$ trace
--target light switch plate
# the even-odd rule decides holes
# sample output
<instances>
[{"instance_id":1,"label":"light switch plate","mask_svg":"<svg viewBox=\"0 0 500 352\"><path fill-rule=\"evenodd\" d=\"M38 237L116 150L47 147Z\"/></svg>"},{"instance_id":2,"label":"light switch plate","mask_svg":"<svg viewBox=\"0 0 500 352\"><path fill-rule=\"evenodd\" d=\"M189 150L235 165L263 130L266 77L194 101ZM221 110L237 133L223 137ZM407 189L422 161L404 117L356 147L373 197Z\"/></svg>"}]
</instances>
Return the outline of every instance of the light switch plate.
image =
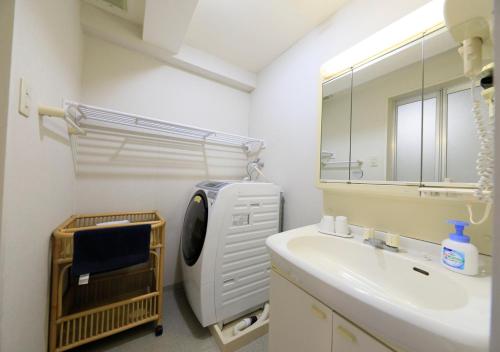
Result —
<instances>
[{"instance_id":1,"label":"light switch plate","mask_svg":"<svg viewBox=\"0 0 500 352\"><path fill-rule=\"evenodd\" d=\"M372 156L370 157L369 158L369 166L372 167L378 167L379 163L378 162L378 158L376 156Z\"/></svg>"},{"instance_id":2,"label":"light switch plate","mask_svg":"<svg viewBox=\"0 0 500 352\"><path fill-rule=\"evenodd\" d=\"M31 90L27 83L25 79L21 79L20 82L19 108L18 109L20 114L26 117L30 117L31 105Z\"/></svg>"}]
</instances>

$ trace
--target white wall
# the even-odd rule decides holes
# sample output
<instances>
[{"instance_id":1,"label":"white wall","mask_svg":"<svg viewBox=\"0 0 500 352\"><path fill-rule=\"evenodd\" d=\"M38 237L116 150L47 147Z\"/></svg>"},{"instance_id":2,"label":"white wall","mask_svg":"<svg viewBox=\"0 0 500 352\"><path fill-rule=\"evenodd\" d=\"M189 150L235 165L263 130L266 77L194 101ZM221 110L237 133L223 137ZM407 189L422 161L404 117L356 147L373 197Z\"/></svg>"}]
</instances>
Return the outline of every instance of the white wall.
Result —
<instances>
[{"instance_id":1,"label":"white wall","mask_svg":"<svg viewBox=\"0 0 500 352\"><path fill-rule=\"evenodd\" d=\"M96 142L103 143L102 136L89 135L92 139L82 139L79 145L76 210L80 213L90 212L158 209L167 220L167 247L165 267L165 286L179 281L178 252L182 222L190 191L202 179L240 179L245 176L246 156L240 149L208 148L208 161L204 163L202 149L195 146L186 147L175 143L151 143L145 146L130 139L126 141L120 138L106 141L106 148L96 148ZM85 36L82 102L165 120L233 133L247 135L250 97L247 93L166 65L154 59L109 43L97 38Z\"/></svg>"},{"instance_id":2,"label":"white wall","mask_svg":"<svg viewBox=\"0 0 500 352\"><path fill-rule=\"evenodd\" d=\"M2 211L4 170L6 133L8 113L10 76L12 45L13 20L14 14L14 0L0 1L0 229L2 221ZM4 272L0 269L0 321L2 320L3 312L1 303L3 290ZM3 261L2 249L3 247L2 232L0 231L0 268L2 267ZM0 328L0 341L2 341L2 331Z\"/></svg>"},{"instance_id":3,"label":"white wall","mask_svg":"<svg viewBox=\"0 0 500 352\"><path fill-rule=\"evenodd\" d=\"M258 75L257 89L253 90L250 123L250 135L263 137L270 146L264 155L266 164L265 171L268 177L284 187L285 195L285 228L291 228L317 222L322 212L322 201L321 192L315 188L317 140L317 121L320 105L320 67L324 62L378 30L427 2L423 0L400 1L396 0L373 1L367 0L354 0L349 2L330 19L284 53Z\"/></svg>"},{"instance_id":4,"label":"white wall","mask_svg":"<svg viewBox=\"0 0 500 352\"><path fill-rule=\"evenodd\" d=\"M63 0L40 1L18 0L15 4L15 16L12 49L12 59L8 113L3 202L1 231L2 235L1 264L3 290L0 304L2 308L0 351L45 351L47 347L49 260L49 241L52 230L74 211L74 181L70 150L68 146L66 127L62 121L39 120L36 111L37 104L61 105L63 97L78 99L80 82L81 60L81 38L79 20L79 2ZM20 77L26 78L32 89L32 109L29 119L17 113L19 84Z\"/></svg>"}]
</instances>

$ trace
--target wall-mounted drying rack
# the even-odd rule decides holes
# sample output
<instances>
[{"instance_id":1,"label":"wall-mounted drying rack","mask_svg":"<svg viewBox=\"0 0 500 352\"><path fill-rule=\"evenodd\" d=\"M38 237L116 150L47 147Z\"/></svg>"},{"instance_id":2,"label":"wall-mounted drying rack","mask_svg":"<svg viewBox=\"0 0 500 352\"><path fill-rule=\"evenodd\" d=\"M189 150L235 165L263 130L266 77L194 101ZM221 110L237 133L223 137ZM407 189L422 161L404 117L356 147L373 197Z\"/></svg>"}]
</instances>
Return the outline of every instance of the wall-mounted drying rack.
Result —
<instances>
[{"instance_id":1,"label":"wall-mounted drying rack","mask_svg":"<svg viewBox=\"0 0 500 352\"><path fill-rule=\"evenodd\" d=\"M332 170L331 169L327 167L335 168L333 167L338 167L349 168L350 172L349 171L350 177L356 174L359 174L357 179L362 179L364 176L364 172L362 168L363 161L359 160L352 161L346 160L334 160L334 158L329 158L321 161L321 167L324 168L328 168L328 170Z\"/></svg>"},{"instance_id":2,"label":"wall-mounted drying rack","mask_svg":"<svg viewBox=\"0 0 500 352\"><path fill-rule=\"evenodd\" d=\"M363 162L360 160L351 161L347 160L336 160L336 154L332 152L324 150L323 151L322 149L320 158L321 160L321 164L322 166L335 165L341 165L345 164L348 166L354 167L361 168Z\"/></svg>"},{"instance_id":3,"label":"wall-mounted drying rack","mask_svg":"<svg viewBox=\"0 0 500 352\"><path fill-rule=\"evenodd\" d=\"M351 165L351 167L361 167L363 162L361 160L357 160L355 161L323 161L320 163L324 166L331 165L341 165L346 164L347 166Z\"/></svg>"},{"instance_id":4,"label":"wall-mounted drying rack","mask_svg":"<svg viewBox=\"0 0 500 352\"><path fill-rule=\"evenodd\" d=\"M68 127L70 134L78 134L85 135L86 133L76 122L67 115L64 109L52 107L44 106L40 106L38 110L39 116L57 117L64 119L69 126Z\"/></svg>"},{"instance_id":5,"label":"wall-mounted drying rack","mask_svg":"<svg viewBox=\"0 0 500 352\"><path fill-rule=\"evenodd\" d=\"M330 160L328 159L334 159L335 157L335 153L327 151L321 151L321 157L322 161L324 159Z\"/></svg>"},{"instance_id":6,"label":"wall-mounted drying rack","mask_svg":"<svg viewBox=\"0 0 500 352\"><path fill-rule=\"evenodd\" d=\"M240 147L247 153L256 153L265 148L264 140L191 126L152 118L74 102L67 101L64 105L64 109L42 106L38 109L39 116L58 117L64 119L68 125L69 133L73 135L86 135L86 127L110 126L114 127L119 126L142 132L154 132L166 137L180 137L189 140L222 145Z\"/></svg>"}]
</instances>

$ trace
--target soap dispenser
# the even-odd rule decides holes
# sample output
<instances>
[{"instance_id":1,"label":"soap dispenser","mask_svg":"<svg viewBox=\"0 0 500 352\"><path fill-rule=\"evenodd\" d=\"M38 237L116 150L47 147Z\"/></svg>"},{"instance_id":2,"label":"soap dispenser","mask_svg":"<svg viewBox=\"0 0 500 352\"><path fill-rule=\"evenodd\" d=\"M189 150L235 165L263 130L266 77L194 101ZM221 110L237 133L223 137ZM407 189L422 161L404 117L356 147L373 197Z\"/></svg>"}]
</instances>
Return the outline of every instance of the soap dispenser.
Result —
<instances>
[{"instance_id":1,"label":"soap dispenser","mask_svg":"<svg viewBox=\"0 0 500 352\"><path fill-rule=\"evenodd\" d=\"M442 240L441 263L448 269L466 275L478 275L478 250L474 245L470 243L470 237L463 233L465 227L470 225L469 223L457 220L449 220L448 223L455 226L455 233L450 234L448 239Z\"/></svg>"}]
</instances>

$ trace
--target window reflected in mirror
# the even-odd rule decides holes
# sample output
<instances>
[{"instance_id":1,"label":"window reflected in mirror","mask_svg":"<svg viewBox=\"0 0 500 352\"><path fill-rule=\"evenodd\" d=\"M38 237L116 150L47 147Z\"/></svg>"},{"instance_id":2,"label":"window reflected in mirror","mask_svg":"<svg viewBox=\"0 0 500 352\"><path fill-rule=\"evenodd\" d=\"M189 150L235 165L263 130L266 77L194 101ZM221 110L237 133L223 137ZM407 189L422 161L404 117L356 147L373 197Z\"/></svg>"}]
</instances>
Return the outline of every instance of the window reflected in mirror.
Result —
<instances>
[{"instance_id":1,"label":"window reflected in mirror","mask_svg":"<svg viewBox=\"0 0 500 352\"><path fill-rule=\"evenodd\" d=\"M477 182L476 161L479 150L479 141L471 112L472 106L471 83L463 74L463 62L458 50L458 45L453 39L445 27L440 30L425 37L424 42L424 80L425 94L435 96L436 106L434 124L424 124L423 167L428 172L423 172L422 182L447 182L472 183ZM487 106L481 98L481 106L484 116L487 116Z\"/></svg>"},{"instance_id":2,"label":"window reflected in mirror","mask_svg":"<svg viewBox=\"0 0 500 352\"><path fill-rule=\"evenodd\" d=\"M354 70L353 75L352 102L352 125L351 148L352 160L357 161L361 164L362 173L352 168L350 178L352 182L370 182L381 183L397 181L419 183L421 171L422 71L422 40L416 40Z\"/></svg>"},{"instance_id":3,"label":"window reflected in mirror","mask_svg":"<svg viewBox=\"0 0 500 352\"><path fill-rule=\"evenodd\" d=\"M393 143L395 147L392 150L393 163L391 169L392 173L392 180L398 181L415 180L420 180L421 164L421 141L428 139L427 135L422 135L422 125L421 121L422 109L422 99L420 94L412 98L399 100L395 101L394 122L395 133L393 135L394 140ZM424 98L424 126L433 126L435 122L435 112L436 100L434 97ZM422 173L433 172L423 165ZM424 128L427 133L432 133L431 128ZM425 153L430 151L424 150ZM434 151L431 148L430 152Z\"/></svg>"}]
</instances>

